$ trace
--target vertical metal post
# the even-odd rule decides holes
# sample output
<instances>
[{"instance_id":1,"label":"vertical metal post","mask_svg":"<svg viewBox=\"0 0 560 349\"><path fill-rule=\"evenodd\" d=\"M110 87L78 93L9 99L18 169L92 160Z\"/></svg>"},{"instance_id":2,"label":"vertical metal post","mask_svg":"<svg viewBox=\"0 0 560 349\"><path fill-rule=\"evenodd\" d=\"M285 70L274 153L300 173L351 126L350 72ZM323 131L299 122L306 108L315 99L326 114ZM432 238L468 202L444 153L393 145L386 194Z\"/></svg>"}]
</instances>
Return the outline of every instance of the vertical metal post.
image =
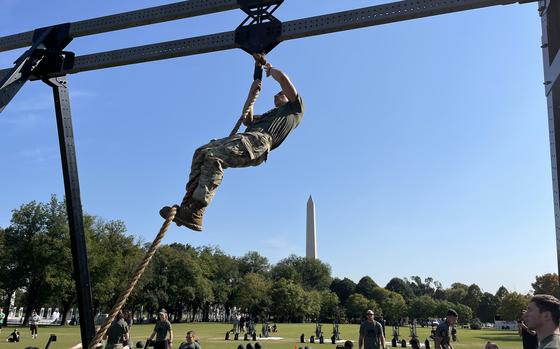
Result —
<instances>
[{"instance_id":1,"label":"vertical metal post","mask_svg":"<svg viewBox=\"0 0 560 349\"><path fill-rule=\"evenodd\" d=\"M66 76L43 80L53 89L62 166L65 189L65 193L69 224L75 278L77 293L81 335L83 347L87 348L95 334L92 299L83 221L83 215L81 203L75 148L71 116L69 95Z\"/></svg>"},{"instance_id":2,"label":"vertical metal post","mask_svg":"<svg viewBox=\"0 0 560 349\"><path fill-rule=\"evenodd\" d=\"M560 153L560 79L558 79L560 72L560 55L558 54L560 46L560 3L556 0L541 0L539 3L539 11L541 16L542 30L542 40L544 75L545 76L544 83L546 92L549 122L549 131L552 173L556 239L558 272L560 275L560 189L559 184L560 172L559 174L560 164L558 156Z\"/></svg>"}]
</instances>

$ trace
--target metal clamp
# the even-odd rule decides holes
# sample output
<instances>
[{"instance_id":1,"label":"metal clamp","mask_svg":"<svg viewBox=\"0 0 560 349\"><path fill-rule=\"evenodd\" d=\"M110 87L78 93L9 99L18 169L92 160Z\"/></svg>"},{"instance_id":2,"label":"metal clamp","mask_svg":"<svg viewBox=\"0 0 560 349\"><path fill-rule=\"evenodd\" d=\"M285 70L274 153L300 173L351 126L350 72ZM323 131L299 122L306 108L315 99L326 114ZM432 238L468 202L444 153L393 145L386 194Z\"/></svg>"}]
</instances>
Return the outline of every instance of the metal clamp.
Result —
<instances>
[{"instance_id":1,"label":"metal clamp","mask_svg":"<svg viewBox=\"0 0 560 349\"><path fill-rule=\"evenodd\" d=\"M250 54L257 53L268 53L280 43L280 38L282 30L282 22L273 16L273 12L282 4L284 0L237 0L240 7L248 16L235 30L235 43L242 49Z\"/></svg>"}]
</instances>

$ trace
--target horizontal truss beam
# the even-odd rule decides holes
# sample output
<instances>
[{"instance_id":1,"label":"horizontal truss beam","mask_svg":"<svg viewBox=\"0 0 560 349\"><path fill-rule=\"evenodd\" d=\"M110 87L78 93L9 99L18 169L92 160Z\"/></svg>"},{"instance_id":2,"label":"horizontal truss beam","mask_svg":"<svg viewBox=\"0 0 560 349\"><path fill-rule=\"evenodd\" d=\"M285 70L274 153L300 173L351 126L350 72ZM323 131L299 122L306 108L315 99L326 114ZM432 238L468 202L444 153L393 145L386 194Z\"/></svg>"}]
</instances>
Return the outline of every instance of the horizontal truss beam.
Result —
<instances>
[{"instance_id":1,"label":"horizontal truss beam","mask_svg":"<svg viewBox=\"0 0 560 349\"><path fill-rule=\"evenodd\" d=\"M189 0L170 4L101 17L71 23L69 34L72 38L118 30L168 21L198 16L240 8L236 0ZM32 45L33 31L2 37L0 37L0 52L30 46Z\"/></svg>"},{"instance_id":2,"label":"horizontal truss beam","mask_svg":"<svg viewBox=\"0 0 560 349\"><path fill-rule=\"evenodd\" d=\"M282 34L279 41L288 40L354 29L449 13L498 5L506 5L516 3L516 0L406 0L396 2L347 11L295 20L282 23ZM60 75L71 74L86 71L164 59L238 48L235 42L235 31L215 34L148 45L97 53L76 57L74 67L56 74ZM7 73L7 70L0 70L0 78Z\"/></svg>"}]
</instances>

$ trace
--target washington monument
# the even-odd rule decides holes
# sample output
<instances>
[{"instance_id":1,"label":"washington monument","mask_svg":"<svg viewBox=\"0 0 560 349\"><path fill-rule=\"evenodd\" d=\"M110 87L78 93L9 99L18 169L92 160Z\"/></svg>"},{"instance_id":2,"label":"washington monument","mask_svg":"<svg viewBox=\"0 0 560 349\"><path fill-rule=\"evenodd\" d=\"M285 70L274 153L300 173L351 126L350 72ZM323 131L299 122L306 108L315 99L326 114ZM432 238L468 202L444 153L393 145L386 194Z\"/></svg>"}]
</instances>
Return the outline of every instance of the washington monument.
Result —
<instances>
[{"instance_id":1,"label":"washington monument","mask_svg":"<svg viewBox=\"0 0 560 349\"><path fill-rule=\"evenodd\" d=\"M308 200L307 205L306 244L306 258L312 260L317 259L317 248L316 235L315 212L315 208L313 200L311 195Z\"/></svg>"}]
</instances>

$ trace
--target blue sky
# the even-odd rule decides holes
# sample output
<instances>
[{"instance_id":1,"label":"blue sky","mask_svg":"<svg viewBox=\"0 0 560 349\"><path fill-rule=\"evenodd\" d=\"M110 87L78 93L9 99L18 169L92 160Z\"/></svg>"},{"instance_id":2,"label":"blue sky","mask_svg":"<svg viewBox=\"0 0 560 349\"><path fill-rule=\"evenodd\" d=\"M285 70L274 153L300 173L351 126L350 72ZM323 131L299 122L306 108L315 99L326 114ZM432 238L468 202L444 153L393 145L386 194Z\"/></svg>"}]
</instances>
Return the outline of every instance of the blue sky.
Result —
<instances>
[{"instance_id":1,"label":"blue sky","mask_svg":"<svg viewBox=\"0 0 560 349\"><path fill-rule=\"evenodd\" d=\"M269 56L269 61L290 76L307 105L303 123L261 167L227 170L224 181L206 214L203 234L173 227L163 241L217 246L236 257L254 249L274 262L291 254L305 255L305 209L309 194L315 198L319 257L332 266L333 275L358 280L366 274L383 286L393 277L430 276L449 287L452 282L477 283L486 291L495 292L500 285L519 292L527 292L536 275L557 271L546 102L543 85L540 20L535 3L487 8L283 42ZM83 207L86 212L108 219L123 219L130 233L151 242L162 222L157 212L161 206L181 201L193 151L211 139L226 136L238 117L252 79L252 58L239 49L76 74L69 77ZM29 82L0 116L0 227L9 225L12 209L32 200L47 201L51 194L64 195L51 91L45 84ZM0 37L54 24L74 21L164 4L160 1L81 2L61 0L31 3L12 0L2 0ZM78 55L232 30L245 18L240 10L75 39L68 47ZM287 0L275 14L283 21L380 4L377 0ZM278 86L268 78L256 106L256 112L268 110ZM0 67L7 69L22 51L0 52Z\"/></svg>"}]
</instances>

